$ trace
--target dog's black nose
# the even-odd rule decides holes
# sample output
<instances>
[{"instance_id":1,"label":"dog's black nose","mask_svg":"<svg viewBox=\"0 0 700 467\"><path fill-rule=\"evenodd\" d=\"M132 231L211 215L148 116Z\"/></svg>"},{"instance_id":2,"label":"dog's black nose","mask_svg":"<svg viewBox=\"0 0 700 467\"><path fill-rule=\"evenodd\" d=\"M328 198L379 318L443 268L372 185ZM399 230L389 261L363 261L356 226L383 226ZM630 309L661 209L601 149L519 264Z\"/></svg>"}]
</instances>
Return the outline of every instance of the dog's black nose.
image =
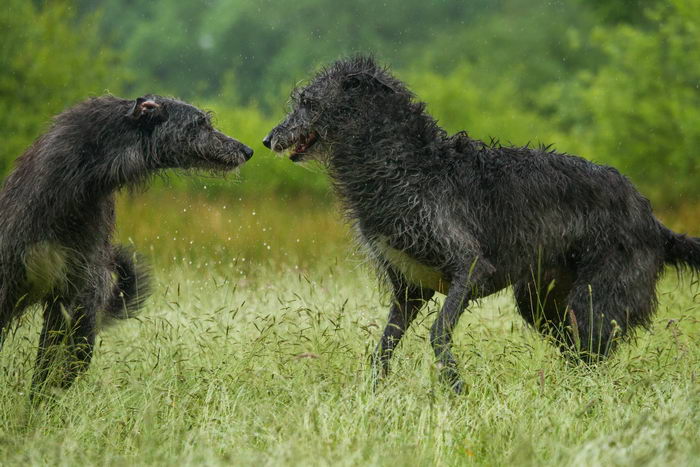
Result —
<instances>
[{"instance_id":1,"label":"dog's black nose","mask_svg":"<svg viewBox=\"0 0 700 467\"><path fill-rule=\"evenodd\" d=\"M270 133L262 140L263 145L269 149L271 148L271 133Z\"/></svg>"},{"instance_id":2,"label":"dog's black nose","mask_svg":"<svg viewBox=\"0 0 700 467\"><path fill-rule=\"evenodd\" d=\"M246 160L248 160L253 156L254 152L255 151L251 148L247 146L243 146L243 147L242 151L244 155Z\"/></svg>"}]
</instances>

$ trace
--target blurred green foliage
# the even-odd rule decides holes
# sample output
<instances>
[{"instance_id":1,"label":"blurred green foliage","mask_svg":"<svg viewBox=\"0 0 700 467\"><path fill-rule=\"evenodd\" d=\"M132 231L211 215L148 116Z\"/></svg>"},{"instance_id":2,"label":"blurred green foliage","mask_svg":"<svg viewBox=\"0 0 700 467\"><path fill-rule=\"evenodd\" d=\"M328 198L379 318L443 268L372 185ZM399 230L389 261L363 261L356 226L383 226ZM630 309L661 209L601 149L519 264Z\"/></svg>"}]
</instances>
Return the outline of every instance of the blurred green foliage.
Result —
<instances>
[{"instance_id":1,"label":"blurred green foliage","mask_svg":"<svg viewBox=\"0 0 700 467\"><path fill-rule=\"evenodd\" d=\"M108 91L117 92L121 89L125 74L119 66L119 56L100 40L97 18L94 13L80 17L70 1L51 1L36 7L34 2L23 0L4 0L0 13L0 141L0 173L6 173L13 161L42 131L48 123L50 117L89 95L98 95Z\"/></svg>"},{"instance_id":2,"label":"blurred green foliage","mask_svg":"<svg viewBox=\"0 0 700 467\"><path fill-rule=\"evenodd\" d=\"M599 28L594 31L594 38L604 52L606 59L595 74L581 72L579 89L582 114L580 134L591 149L585 153L597 157L618 167L644 188L648 197L668 203L679 202L678 196L684 195L696 198L700 195L700 168L697 152L700 147L700 0L671 0L647 12L649 20L656 26L651 32L628 25L611 28Z\"/></svg>"},{"instance_id":3,"label":"blurred green foliage","mask_svg":"<svg viewBox=\"0 0 700 467\"><path fill-rule=\"evenodd\" d=\"M0 45L3 67L0 73L0 134L4 142L0 150L0 170L6 173L9 163L37 136L52 114L88 95L110 91L132 97L148 92L177 95L216 112L219 127L255 148L257 155L242 168L240 184L210 178L170 177L173 186L200 192L233 191L240 194L269 196L326 193L328 184L318 170L305 170L271 154L258 143L283 114L290 90L324 63L354 52L372 53L404 79L450 132L465 129L473 136L487 140L493 137L505 144L555 144L555 148L615 166L632 178L655 203L670 206L696 201L700 198L695 151L700 135L700 0L645 1L631 0L552 2L529 0L428 1L404 0L337 2L330 0L199 0L185 3L171 0L72 0L31 2L8 0L0 11Z\"/></svg>"},{"instance_id":4,"label":"blurred green foliage","mask_svg":"<svg viewBox=\"0 0 700 467\"><path fill-rule=\"evenodd\" d=\"M478 0L467 2L460 0L424 1L420 0L358 0L350 2L331 0L202 0L182 2L167 0L80 0L86 11L105 11L99 26L118 46L134 69L140 70L138 89L153 85L171 90L186 98L219 97L228 76L235 77L236 95L241 102L256 102L278 111L282 99L289 94L290 88L316 66L352 52L373 51L397 67L403 67L413 62L417 51L425 50L436 37L447 30L457 31L466 27L488 11L494 10L503 0Z\"/></svg>"}]
</instances>

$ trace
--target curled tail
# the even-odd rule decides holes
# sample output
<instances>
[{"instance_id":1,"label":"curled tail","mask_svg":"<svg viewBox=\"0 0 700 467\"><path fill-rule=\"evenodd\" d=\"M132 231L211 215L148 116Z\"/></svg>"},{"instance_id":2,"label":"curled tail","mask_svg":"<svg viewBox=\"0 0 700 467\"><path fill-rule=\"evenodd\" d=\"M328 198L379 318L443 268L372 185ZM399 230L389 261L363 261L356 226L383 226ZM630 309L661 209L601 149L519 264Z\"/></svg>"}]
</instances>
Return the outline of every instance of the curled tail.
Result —
<instances>
[{"instance_id":1,"label":"curled tail","mask_svg":"<svg viewBox=\"0 0 700 467\"><path fill-rule=\"evenodd\" d=\"M104 313L103 320L107 324L112 321L126 319L134 316L143 305L150 294L150 278L149 269L137 254L129 248L122 245L115 245L114 250L113 266L116 277L116 282Z\"/></svg>"},{"instance_id":2,"label":"curled tail","mask_svg":"<svg viewBox=\"0 0 700 467\"><path fill-rule=\"evenodd\" d=\"M687 236L683 234L676 233L667 228L662 226L663 232L665 239L665 262L679 268L687 266L700 272L700 238Z\"/></svg>"}]
</instances>

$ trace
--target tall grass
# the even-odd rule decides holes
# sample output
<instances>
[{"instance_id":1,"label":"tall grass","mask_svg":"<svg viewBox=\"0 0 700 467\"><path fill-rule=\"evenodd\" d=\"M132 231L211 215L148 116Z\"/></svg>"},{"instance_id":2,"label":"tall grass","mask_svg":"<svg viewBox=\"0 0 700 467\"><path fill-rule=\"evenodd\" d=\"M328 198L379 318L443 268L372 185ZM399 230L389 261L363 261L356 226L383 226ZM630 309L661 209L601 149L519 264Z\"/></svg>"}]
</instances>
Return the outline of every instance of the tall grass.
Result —
<instances>
[{"instance_id":1,"label":"tall grass","mask_svg":"<svg viewBox=\"0 0 700 467\"><path fill-rule=\"evenodd\" d=\"M59 391L39 405L29 406L27 394L39 330L38 312L27 318L0 353L0 464L7 465L635 465L697 464L700 453L700 382L700 317L695 285L669 274L660 287L660 308L650 332L643 331L608 361L593 369L570 365L517 316L509 292L481 301L462 317L454 344L468 388L466 395L455 396L439 382L427 335L439 303L430 303L407 334L393 361L393 374L374 392L371 387L368 359L384 324L387 304L361 258L352 254L346 230L329 205L316 200L298 201L193 198L157 191L119 200L121 241L131 241L155 263L155 293L140 317L101 333L91 369L68 391Z\"/></svg>"},{"instance_id":2,"label":"tall grass","mask_svg":"<svg viewBox=\"0 0 700 467\"><path fill-rule=\"evenodd\" d=\"M154 465L462 465L585 465L696 464L700 448L697 426L700 421L700 358L698 309L688 283L678 283L672 274L662 285L661 308L651 332L642 332L634 343L623 345L616 357L594 369L571 366L517 317L508 294L485 300L464 316L457 333L456 349L468 384L467 395L456 397L439 382L427 338L436 304L431 304L405 338L394 362L394 372L375 393L371 389L367 359L383 324L385 312L373 281L352 261L339 260L337 265L318 266L306 273L266 265L253 281L219 273L210 268L178 267L159 277L155 296L140 318L102 333L92 368L70 389L37 407L29 407L26 394L39 322L31 321L9 340L0 356L3 384L0 390L0 457L5 465Z\"/></svg>"}]
</instances>

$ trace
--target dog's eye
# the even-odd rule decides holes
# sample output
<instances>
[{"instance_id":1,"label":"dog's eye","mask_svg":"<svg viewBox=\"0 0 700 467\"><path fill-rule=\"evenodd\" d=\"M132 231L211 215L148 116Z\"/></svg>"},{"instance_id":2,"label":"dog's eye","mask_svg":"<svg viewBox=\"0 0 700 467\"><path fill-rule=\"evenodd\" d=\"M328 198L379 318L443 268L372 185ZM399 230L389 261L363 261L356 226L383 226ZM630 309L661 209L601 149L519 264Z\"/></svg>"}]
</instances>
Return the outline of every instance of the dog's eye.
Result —
<instances>
[{"instance_id":1,"label":"dog's eye","mask_svg":"<svg viewBox=\"0 0 700 467\"><path fill-rule=\"evenodd\" d=\"M305 98L301 100L301 106L307 109L308 110L312 110L316 107L316 103L312 100L307 98Z\"/></svg>"},{"instance_id":2,"label":"dog's eye","mask_svg":"<svg viewBox=\"0 0 700 467\"><path fill-rule=\"evenodd\" d=\"M209 119L205 116L198 116L195 121L195 125L198 127L202 127L207 128L211 127L211 123Z\"/></svg>"}]
</instances>

